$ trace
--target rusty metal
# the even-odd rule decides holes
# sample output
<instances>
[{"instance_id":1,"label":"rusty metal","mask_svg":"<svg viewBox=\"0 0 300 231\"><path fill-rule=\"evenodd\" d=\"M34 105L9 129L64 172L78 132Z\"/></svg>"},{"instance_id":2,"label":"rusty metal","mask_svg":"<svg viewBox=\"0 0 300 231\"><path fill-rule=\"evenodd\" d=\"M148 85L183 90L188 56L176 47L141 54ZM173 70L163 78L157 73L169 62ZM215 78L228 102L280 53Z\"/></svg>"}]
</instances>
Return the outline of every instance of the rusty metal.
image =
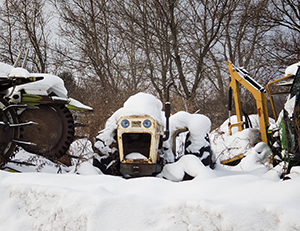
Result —
<instances>
[{"instance_id":1,"label":"rusty metal","mask_svg":"<svg viewBox=\"0 0 300 231\"><path fill-rule=\"evenodd\" d=\"M65 154L74 138L74 122L71 114L69 110L63 105L42 105L37 109L28 109L21 113L19 117L22 122L30 121L34 121L38 124L24 127L21 132L20 140L24 141L28 141L37 144L35 145L21 145L26 151L42 155L51 160L54 160L61 157Z\"/></svg>"},{"instance_id":2,"label":"rusty metal","mask_svg":"<svg viewBox=\"0 0 300 231\"><path fill-rule=\"evenodd\" d=\"M182 133L189 131L187 127L179 129L178 128L175 132L174 130L172 137L173 137L173 143L172 141L173 145L172 150L175 155L177 149L176 146L176 138Z\"/></svg>"},{"instance_id":3,"label":"rusty metal","mask_svg":"<svg viewBox=\"0 0 300 231\"><path fill-rule=\"evenodd\" d=\"M165 107L166 126L164 133L163 141L165 141L169 139L170 132L169 129L169 119L171 112L171 106L169 100L169 93L170 87L174 84L173 82L171 83L167 86L167 91Z\"/></svg>"}]
</instances>

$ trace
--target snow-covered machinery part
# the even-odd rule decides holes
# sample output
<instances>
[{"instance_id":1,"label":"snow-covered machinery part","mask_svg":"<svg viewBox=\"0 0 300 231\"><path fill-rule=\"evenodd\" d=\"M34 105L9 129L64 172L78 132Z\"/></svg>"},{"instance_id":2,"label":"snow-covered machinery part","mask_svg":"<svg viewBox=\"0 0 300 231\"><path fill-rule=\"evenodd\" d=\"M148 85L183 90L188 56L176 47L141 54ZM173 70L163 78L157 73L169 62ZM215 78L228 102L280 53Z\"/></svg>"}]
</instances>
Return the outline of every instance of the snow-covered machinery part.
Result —
<instances>
[{"instance_id":1,"label":"snow-covered machinery part","mask_svg":"<svg viewBox=\"0 0 300 231\"><path fill-rule=\"evenodd\" d=\"M0 98L0 166L1 166L6 163L13 154L16 145L15 140L19 139L18 138L18 134L19 130L17 126L11 126L17 124L18 124L17 116L13 108L8 108L9 104L2 98Z\"/></svg>"},{"instance_id":2,"label":"snow-covered machinery part","mask_svg":"<svg viewBox=\"0 0 300 231\"><path fill-rule=\"evenodd\" d=\"M124 116L119 119L118 124L118 128L117 132L119 153L120 161L120 173L124 176L149 176L154 175L162 171L162 163L160 160L159 152L162 147L162 138L164 134L164 127L160 123L149 116Z\"/></svg>"},{"instance_id":3,"label":"snow-covered machinery part","mask_svg":"<svg viewBox=\"0 0 300 231\"><path fill-rule=\"evenodd\" d=\"M286 69L285 76L267 84L266 88L262 87L254 80L241 68L236 67L228 61L227 63L231 77L230 87L232 88L234 97L235 107L238 119L237 123L228 125L230 130L233 126L238 126L240 131L244 129L245 122L242 121L242 114L240 94L238 85L241 84L252 93L256 101L257 107L257 113L259 117L261 138L266 143L271 147L273 153L271 157L274 166L282 161L286 162L287 167L283 175L288 174L292 166L296 165L300 165L300 150L299 146L300 142L300 123L299 119L300 111L300 62L292 65ZM275 106L273 95L282 95L284 94L288 95L284 107L279 110ZM268 114L266 95L268 93L272 110L276 123L270 126ZM238 157L243 158L243 153ZM236 162L236 156L232 159ZM277 111L281 111L278 116Z\"/></svg>"},{"instance_id":4,"label":"snow-covered machinery part","mask_svg":"<svg viewBox=\"0 0 300 231\"><path fill-rule=\"evenodd\" d=\"M276 141L276 146L273 145L272 148L274 156L274 160L275 162L277 157L288 164L284 173L283 172L283 177L288 174L293 166L300 166L300 146L299 148L300 140L300 61L296 66L296 70L291 74L294 74L294 78L292 83L287 101L285 103L284 107L279 114L278 119L276 123L276 127L273 128L274 131L279 131L279 141L274 137ZM280 148L274 148L278 146L278 142L280 144ZM273 163L277 165L277 162Z\"/></svg>"},{"instance_id":5,"label":"snow-covered machinery part","mask_svg":"<svg viewBox=\"0 0 300 231\"><path fill-rule=\"evenodd\" d=\"M209 166L212 170L215 166L215 160L213 156L213 151L212 151L209 137L209 133L211 128L211 123L210 119L206 116L201 114L192 114L183 111L179 111L170 117L171 129L171 136L168 144L164 144L164 146L170 146L175 156L175 161L179 160L183 155L194 155L200 159L204 166Z\"/></svg>"},{"instance_id":6,"label":"snow-covered machinery part","mask_svg":"<svg viewBox=\"0 0 300 231\"><path fill-rule=\"evenodd\" d=\"M210 130L211 122L206 116L198 114L192 114L182 111L170 116L169 110L170 104L168 100L166 102L169 106L165 107L166 111L164 116L162 109L162 103L155 96L144 93L139 93L132 96L125 102L123 107L118 110L107 120L105 129L99 132L94 147L95 153L93 165L101 170L104 174L119 175L126 177L153 176L161 172L165 165L176 162L184 155L189 154L197 156L205 166L214 167L208 134ZM177 138L180 130L186 132L180 134L180 142ZM176 150L179 146L184 150L180 153ZM169 122L170 117L170 127L166 126Z\"/></svg>"},{"instance_id":7,"label":"snow-covered machinery part","mask_svg":"<svg viewBox=\"0 0 300 231\"><path fill-rule=\"evenodd\" d=\"M4 97L7 93L7 89L21 84L25 84L29 82L37 81L43 79L40 77L36 78L24 77L0 77L0 167L7 162L13 154L16 146L16 144L24 143L19 139L19 131L20 127L25 127L34 124L31 120L26 123L19 123L15 109L14 105L10 105ZM27 105L18 105L23 108Z\"/></svg>"},{"instance_id":8,"label":"snow-covered machinery part","mask_svg":"<svg viewBox=\"0 0 300 231\"><path fill-rule=\"evenodd\" d=\"M7 90L5 96L10 105L14 106L20 123L26 123L29 121L37 122L33 126L25 126L20 129L19 145L23 147L27 151L41 155L51 160L55 161L60 158L66 156L66 153L72 141L76 138L75 133L75 129L76 125L73 118L72 114L69 109L75 110L92 111L92 108L83 104L76 100L68 97L68 93L63 80L57 76L49 74L35 73L29 73L26 69L18 67L16 68L6 64L0 63L0 73L5 74L10 78L24 77L28 78L43 78L38 82L32 82L12 87ZM26 105L26 107L19 107L19 105ZM68 164L68 160L63 163Z\"/></svg>"},{"instance_id":9,"label":"snow-covered machinery part","mask_svg":"<svg viewBox=\"0 0 300 231\"><path fill-rule=\"evenodd\" d=\"M169 131L164 129L165 127L162 114L162 103L155 97L151 95L143 93L132 96L124 103L124 107L115 112L107 122L106 129L98 135L95 145L96 155L92 164L99 168L104 174L121 175L127 178L131 177L148 176L152 176L161 172L163 164L163 160L161 156L163 152L163 140L169 139ZM170 104L167 99L168 106L165 108L169 108L165 114L167 124L168 124Z\"/></svg>"}]
</instances>

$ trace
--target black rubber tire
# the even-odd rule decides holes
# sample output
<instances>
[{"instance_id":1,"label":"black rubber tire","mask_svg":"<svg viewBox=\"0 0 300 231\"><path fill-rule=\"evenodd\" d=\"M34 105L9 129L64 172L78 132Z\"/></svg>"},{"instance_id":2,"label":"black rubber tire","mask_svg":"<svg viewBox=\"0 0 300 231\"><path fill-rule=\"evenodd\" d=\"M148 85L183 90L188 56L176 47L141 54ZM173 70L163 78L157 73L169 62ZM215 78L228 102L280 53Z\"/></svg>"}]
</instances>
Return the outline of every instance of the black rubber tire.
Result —
<instances>
[{"instance_id":1,"label":"black rubber tire","mask_svg":"<svg viewBox=\"0 0 300 231\"><path fill-rule=\"evenodd\" d=\"M3 108L9 106L8 102L1 97L0 100L0 121L5 123L6 125L0 125L0 166L4 165L10 158L13 154L16 146L16 143L12 140L17 140L19 136L19 128L17 127L9 127L6 123L14 124L18 124L17 114L13 108L8 109L4 111L2 111Z\"/></svg>"},{"instance_id":2,"label":"black rubber tire","mask_svg":"<svg viewBox=\"0 0 300 231\"><path fill-rule=\"evenodd\" d=\"M75 132L74 125L74 121L71 113L68 108L65 107L65 105L40 105L38 109L27 109L19 115L19 121L25 122L32 121L38 123L38 125L24 126L21 130L21 134L20 139L24 141L35 143L37 145L21 145L26 151L37 154L41 155L51 160L56 160L60 158L65 155L70 145L73 141Z\"/></svg>"}]
</instances>

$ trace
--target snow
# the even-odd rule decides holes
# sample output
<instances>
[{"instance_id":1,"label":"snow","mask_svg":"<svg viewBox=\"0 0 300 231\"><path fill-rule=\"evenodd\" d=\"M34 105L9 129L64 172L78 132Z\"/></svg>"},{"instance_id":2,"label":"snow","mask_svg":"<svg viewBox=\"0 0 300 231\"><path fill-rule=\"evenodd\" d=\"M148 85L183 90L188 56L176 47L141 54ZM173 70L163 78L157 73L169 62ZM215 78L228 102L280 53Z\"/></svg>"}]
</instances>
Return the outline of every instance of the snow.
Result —
<instances>
[{"instance_id":1,"label":"snow","mask_svg":"<svg viewBox=\"0 0 300 231\"><path fill-rule=\"evenodd\" d=\"M13 78L15 77L20 78L26 78L30 77L30 74L26 69L22 68L13 68L10 72L8 76L8 77Z\"/></svg>"},{"instance_id":2,"label":"snow","mask_svg":"<svg viewBox=\"0 0 300 231\"><path fill-rule=\"evenodd\" d=\"M48 96L53 92L58 96L52 96L52 100L67 100L69 105L69 106L88 111L92 111L93 109L72 98L68 98L68 92L64 85L64 81L59 77L55 75L48 74L42 73L29 73L26 69L19 67L14 68L13 66L0 62L0 76L13 78L15 77L19 78L38 77L43 77L43 79L33 82L16 86L9 89L8 90L7 96L10 97L10 102L15 103L19 103L20 98L20 93L23 89L27 94L40 95ZM15 100L13 95L18 95Z\"/></svg>"},{"instance_id":3,"label":"snow","mask_svg":"<svg viewBox=\"0 0 300 231\"><path fill-rule=\"evenodd\" d=\"M91 111L93 110L93 108L83 104L77 100L76 100L72 98L68 98L69 104L70 105L76 107L74 108L79 108L84 110Z\"/></svg>"},{"instance_id":4,"label":"snow","mask_svg":"<svg viewBox=\"0 0 300 231\"><path fill-rule=\"evenodd\" d=\"M287 100L285 104L284 103L284 108L288 113L289 117L292 117L294 111L296 100L296 96L293 96L291 99Z\"/></svg>"},{"instance_id":5,"label":"snow","mask_svg":"<svg viewBox=\"0 0 300 231\"><path fill-rule=\"evenodd\" d=\"M45 95L49 95L52 91L60 97L67 99L67 94L68 94L67 90L64 85L64 81L59 77L54 75L48 74L35 73L31 73L29 77L43 77L43 79L38 81L29 83L22 85L17 86L14 90L16 92L23 90L24 89L28 94Z\"/></svg>"},{"instance_id":6,"label":"snow","mask_svg":"<svg viewBox=\"0 0 300 231\"><path fill-rule=\"evenodd\" d=\"M160 100L158 100L155 96L145 93L141 92L129 97L129 98L124 104L123 111L123 115L129 116L132 115L150 116L161 124L164 124L165 121L164 116L162 113L162 108L163 106Z\"/></svg>"},{"instance_id":7,"label":"snow","mask_svg":"<svg viewBox=\"0 0 300 231\"><path fill-rule=\"evenodd\" d=\"M285 71L285 76L292 74L290 75L296 75L296 73L300 65L300 62L293 64L287 67Z\"/></svg>"},{"instance_id":8,"label":"snow","mask_svg":"<svg viewBox=\"0 0 300 231\"><path fill-rule=\"evenodd\" d=\"M283 181L278 178L266 177L265 173L255 174L251 171L233 171L225 169L218 165L215 171L190 161L194 168L188 168L198 171L198 175L194 180L181 182L174 182L155 177L144 177L126 180L120 177L104 175L95 175L95 171L91 171L93 167L87 163L85 168L93 173L89 175L67 174L33 173L10 173L0 170L0 189L1 197L0 230L85 230L89 231L98 230L179 230L271 230L300 230L300 224L298 216L300 210L300 178L296 177L291 180Z\"/></svg>"},{"instance_id":9,"label":"snow","mask_svg":"<svg viewBox=\"0 0 300 231\"><path fill-rule=\"evenodd\" d=\"M169 164L165 165L162 172L160 176L172 181L177 182L182 181L184 177L185 173L193 177L204 179L209 179L215 177L214 173L210 168L206 167L202 164L201 160L194 155L184 155L176 162Z\"/></svg>"},{"instance_id":10,"label":"snow","mask_svg":"<svg viewBox=\"0 0 300 231\"><path fill-rule=\"evenodd\" d=\"M127 155L126 155L125 159L137 160L140 159L147 159L147 157L146 157L140 153L134 152L131 153Z\"/></svg>"},{"instance_id":11,"label":"snow","mask_svg":"<svg viewBox=\"0 0 300 231\"><path fill-rule=\"evenodd\" d=\"M211 122L209 118L204 115L198 114L191 114L187 112L181 111L179 111L170 117L170 132L171 134L177 130L178 129L184 128L188 128L191 135L190 134L189 140L193 143L188 147L189 151L195 153L199 152L199 149L204 146L208 144L208 143L205 139L206 133L207 135L210 131L211 126Z\"/></svg>"},{"instance_id":12,"label":"snow","mask_svg":"<svg viewBox=\"0 0 300 231\"><path fill-rule=\"evenodd\" d=\"M14 67L10 65L6 64L2 62L0 62L0 77L8 77L9 73L11 72Z\"/></svg>"}]
</instances>

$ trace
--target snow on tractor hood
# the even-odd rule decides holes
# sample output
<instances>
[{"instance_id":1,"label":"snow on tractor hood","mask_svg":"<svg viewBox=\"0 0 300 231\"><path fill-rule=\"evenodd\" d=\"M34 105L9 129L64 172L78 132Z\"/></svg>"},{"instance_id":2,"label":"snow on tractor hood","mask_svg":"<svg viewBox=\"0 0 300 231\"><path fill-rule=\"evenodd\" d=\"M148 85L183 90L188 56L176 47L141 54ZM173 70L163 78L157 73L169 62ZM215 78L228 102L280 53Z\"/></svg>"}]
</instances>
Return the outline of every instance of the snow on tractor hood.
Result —
<instances>
[{"instance_id":1,"label":"snow on tractor hood","mask_svg":"<svg viewBox=\"0 0 300 231\"><path fill-rule=\"evenodd\" d=\"M162 111L163 105L161 101L159 100L154 96L150 94L144 93L141 92L128 98L128 100L124 103L123 112L122 111L123 116L139 115L140 116L150 116L155 120L157 120L160 124L164 124L165 120L164 115Z\"/></svg>"}]
</instances>

